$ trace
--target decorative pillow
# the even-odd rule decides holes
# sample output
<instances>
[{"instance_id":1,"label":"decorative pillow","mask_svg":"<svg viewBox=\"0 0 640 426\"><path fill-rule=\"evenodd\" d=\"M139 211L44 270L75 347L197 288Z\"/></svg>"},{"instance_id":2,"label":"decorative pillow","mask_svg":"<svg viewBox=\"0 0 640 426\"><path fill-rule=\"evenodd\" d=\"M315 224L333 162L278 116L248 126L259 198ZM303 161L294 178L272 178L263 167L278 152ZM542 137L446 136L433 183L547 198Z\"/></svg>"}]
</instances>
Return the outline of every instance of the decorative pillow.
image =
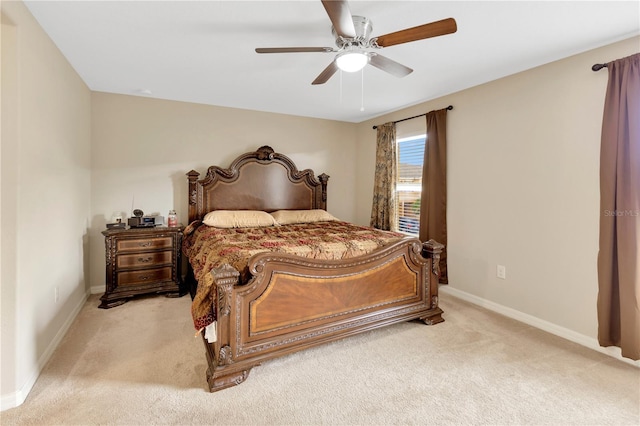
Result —
<instances>
[{"instance_id":1,"label":"decorative pillow","mask_svg":"<svg viewBox=\"0 0 640 426\"><path fill-rule=\"evenodd\" d=\"M308 223L326 221L337 221L339 220L326 211L321 209L313 209L311 210L280 210L270 213L279 225L302 223Z\"/></svg>"},{"instance_id":2,"label":"decorative pillow","mask_svg":"<svg viewBox=\"0 0 640 426\"><path fill-rule=\"evenodd\" d=\"M209 226L221 228L263 227L274 226L279 225L271 215L263 211L241 210L218 210L207 213L203 220L203 223Z\"/></svg>"}]
</instances>

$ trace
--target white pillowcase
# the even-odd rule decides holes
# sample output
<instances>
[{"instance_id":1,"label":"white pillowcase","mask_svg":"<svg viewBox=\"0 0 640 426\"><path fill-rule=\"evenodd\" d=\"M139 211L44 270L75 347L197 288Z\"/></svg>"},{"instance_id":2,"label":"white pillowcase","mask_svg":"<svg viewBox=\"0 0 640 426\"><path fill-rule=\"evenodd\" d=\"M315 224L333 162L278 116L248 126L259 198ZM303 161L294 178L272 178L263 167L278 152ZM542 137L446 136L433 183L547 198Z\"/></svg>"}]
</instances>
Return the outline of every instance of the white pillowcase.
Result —
<instances>
[{"instance_id":1,"label":"white pillowcase","mask_svg":"<svg viewBox=\"0 0 640 426\"><path fill-rule=\"evenodd\" d=\"M326 211L321 209L314 209L310 210L280 210L270 213L280 226L281 225L301 223L308 223L326 221L337 221L339 220Z\"/></svg>"},{"instance_id":2,"label":"white pillowcase","mask_svg":"<svg viewBox=\"0 0 640 426\"><path fill-rule=\"evenodd\" d=\"M209 226L221 228L264 227L273 226L277 226L278 224L273 216L263 211L241 210L218 210L207 213L203 220L203 223Z\"/></svg>"}]
</instances>

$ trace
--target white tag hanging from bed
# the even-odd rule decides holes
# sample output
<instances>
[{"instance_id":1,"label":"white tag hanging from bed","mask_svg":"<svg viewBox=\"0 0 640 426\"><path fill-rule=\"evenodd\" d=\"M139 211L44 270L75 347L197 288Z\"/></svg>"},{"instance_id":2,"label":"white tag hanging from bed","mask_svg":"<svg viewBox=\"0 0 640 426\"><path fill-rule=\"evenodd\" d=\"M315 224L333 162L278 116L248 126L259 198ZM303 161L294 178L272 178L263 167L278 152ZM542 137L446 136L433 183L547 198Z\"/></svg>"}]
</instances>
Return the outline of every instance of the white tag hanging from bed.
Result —
<instances>
[{"instance_id":1,"label":"white tag hanging from bed","mask_svg":"<svg viewBox=\"0 0 640 426\"><path fill-rule=\"evenodd\" d=\"M204 328L204 336L208 343L213 343L217 341L217 330L216 326L217 322L215 321Z\"/></svg>"}]
</instances>

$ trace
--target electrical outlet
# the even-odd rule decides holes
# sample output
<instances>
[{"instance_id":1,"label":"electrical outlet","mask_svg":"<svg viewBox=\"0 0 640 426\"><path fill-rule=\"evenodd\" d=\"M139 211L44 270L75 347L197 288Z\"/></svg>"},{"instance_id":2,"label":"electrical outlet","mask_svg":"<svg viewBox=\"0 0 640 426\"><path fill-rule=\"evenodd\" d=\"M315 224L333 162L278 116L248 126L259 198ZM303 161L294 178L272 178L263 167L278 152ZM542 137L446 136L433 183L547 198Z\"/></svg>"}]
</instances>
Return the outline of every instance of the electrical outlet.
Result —
<instances>
[{"instance_id":1,"label":"electrical outlet","mask_svg":"<svg viewBox=\"0 0 640 426\"><path fill-rule=\"evenodd\" d=\"M57 287L55 287L54 292L54 297L55 303L58 303L59 301L59 288Z\"/></svg>"},{"instance_id":2,"label":"electrical outlet","mask_svg":"<svg viewBox=\"0 0 640 426\"><path fill-rule=\"evenodd\" d=\"M498 278L502 279L506 279L506 267L503 265L497 265L496 274Z\"/></svg>"}]
</instances>

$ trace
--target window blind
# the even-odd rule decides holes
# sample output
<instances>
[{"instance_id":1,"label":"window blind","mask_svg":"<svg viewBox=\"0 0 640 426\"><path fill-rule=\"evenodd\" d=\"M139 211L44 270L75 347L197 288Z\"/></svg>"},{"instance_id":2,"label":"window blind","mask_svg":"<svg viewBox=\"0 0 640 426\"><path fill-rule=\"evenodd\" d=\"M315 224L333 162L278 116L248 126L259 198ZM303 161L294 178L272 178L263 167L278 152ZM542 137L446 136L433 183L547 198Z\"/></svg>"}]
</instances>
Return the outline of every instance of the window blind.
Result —
<instances>
[{"instance_id":1,"label":"window blind","mask_svg":"<svg viewBox=\"0 0 640 426\"><path fill-rule=\"evenodd\" d=\"M417 137L402 139L398 139L398 169L396 187L396 194L399 231L415 235L419 235L419 225L422 179L422 173L426 136L422 135Z\"/></svg>"}]
</instances>

